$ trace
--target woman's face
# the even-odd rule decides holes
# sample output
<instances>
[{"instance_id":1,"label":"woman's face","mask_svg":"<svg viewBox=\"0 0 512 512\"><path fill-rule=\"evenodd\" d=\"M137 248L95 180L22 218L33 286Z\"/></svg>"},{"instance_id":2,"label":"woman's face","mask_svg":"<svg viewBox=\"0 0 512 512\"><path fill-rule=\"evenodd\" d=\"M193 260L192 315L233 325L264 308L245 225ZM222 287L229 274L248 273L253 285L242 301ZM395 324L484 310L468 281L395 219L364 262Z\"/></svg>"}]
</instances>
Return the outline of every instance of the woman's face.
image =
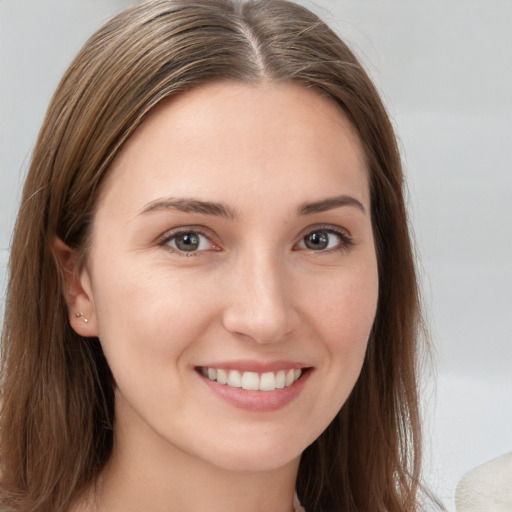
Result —
<instances>
[{"instance_id":1,"label":"woman's face","mask_svg":"<svg viewBox=\"0 0 512 512\"><path fill-rule=\"evenodd\" d=\"M173 454L174 449L203 462L230 469L257 470L276 468L297 460L301 452L321 434L344 404L359 375L375 313L378 293L377 263L371 225L368 175L360 142L340 109L330 100L297 85L218 83L200 87L157 108L124 146L103 186L93 223L91 248L81 278L83 296L77 301L89 322L74 321L75 328L85 335L98 335L117 384L116 409L118 443L133 437L145 453Z\"/></svg>"}]
</instances>

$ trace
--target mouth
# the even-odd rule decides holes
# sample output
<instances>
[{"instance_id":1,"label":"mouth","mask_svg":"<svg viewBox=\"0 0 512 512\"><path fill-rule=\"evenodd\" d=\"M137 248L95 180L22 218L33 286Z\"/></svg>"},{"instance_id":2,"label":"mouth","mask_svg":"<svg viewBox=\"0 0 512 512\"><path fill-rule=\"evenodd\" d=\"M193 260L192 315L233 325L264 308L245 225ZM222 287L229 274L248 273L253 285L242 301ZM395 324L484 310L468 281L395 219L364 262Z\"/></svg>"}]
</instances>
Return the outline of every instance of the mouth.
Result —
<instances>
[{"instance_id":1,"label":"mouth","mask_svg":"<svg viewBox=\"0 0 512 512\"><path fill-rule=\"evenodd\" d=\"M309 370L309 368L296 369L292 368L278 370L260 373L249 371L245 371L234 369L229 369L205 367L199 367L195 369L204 377L219 384L234 388L240 388L249 391L260 391L264 392L273 391L286 388L291 386L300 379L303 374Z\"/></svg>"},{"instance_id":2,"label":"mouth","mask_svg":"<svg viewBox=\"0 0 512 512\"><path fill-rule=\"evenodd\" d=\"M295 400L302 392L314 368L303 364L285 361L268 363L258 363L254 361L240 361L236 362L224 363L220 367L214 364L210 366L199 366L194 368L198 376L212 393L227 404L243 410L260 413L265 413L280 410Z\"/></svg>"}]
</instances>

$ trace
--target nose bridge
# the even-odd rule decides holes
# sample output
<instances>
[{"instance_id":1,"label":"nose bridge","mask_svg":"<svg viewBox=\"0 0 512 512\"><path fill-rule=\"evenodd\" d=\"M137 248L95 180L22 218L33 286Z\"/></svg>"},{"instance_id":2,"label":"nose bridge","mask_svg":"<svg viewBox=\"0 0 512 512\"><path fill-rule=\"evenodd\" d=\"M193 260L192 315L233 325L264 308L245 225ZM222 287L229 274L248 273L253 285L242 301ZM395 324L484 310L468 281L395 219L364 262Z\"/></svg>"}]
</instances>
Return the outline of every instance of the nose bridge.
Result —
<instances>
[{"instance_id":1,"label":"nose bridge","mask_svg":"<svg viewBox=\"0 0 512 512\"><path fill-rule=\"evenodd\" d=\"M231 332L249 337L260 343L270 343L281 340L291 329L293 321L293 310L286 268L284 262L279 260L277 252L268 249L248 250L238 258L232 277L229 281L230 291L229 295L230 299L224 314L224 325Z\"/></svg>"}]
</instances>

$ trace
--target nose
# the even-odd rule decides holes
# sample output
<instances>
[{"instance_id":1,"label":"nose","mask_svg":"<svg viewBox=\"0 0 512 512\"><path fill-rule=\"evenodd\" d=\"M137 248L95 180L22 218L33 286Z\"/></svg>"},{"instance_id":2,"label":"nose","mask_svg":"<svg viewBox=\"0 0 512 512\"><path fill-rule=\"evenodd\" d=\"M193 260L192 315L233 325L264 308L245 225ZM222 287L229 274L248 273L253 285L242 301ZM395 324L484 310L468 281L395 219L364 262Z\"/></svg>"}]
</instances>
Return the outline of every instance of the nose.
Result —
<instances>
[{"instance_id":1,"label":"nose","mask_svg":"<svg viewBox=\"0 0 512 512\"><path fill-rule=\"evenodd\" d=\"M287 338L296 324L298 318L293 306L291 283L283 264L279 261L277 255L259 253L243 259L235 267L234 272L230 275L226 284L228 288L228 302L223 313L223 324L228 331L241 337L263 344L275 343Z\"/></svg>"}]
</instances>

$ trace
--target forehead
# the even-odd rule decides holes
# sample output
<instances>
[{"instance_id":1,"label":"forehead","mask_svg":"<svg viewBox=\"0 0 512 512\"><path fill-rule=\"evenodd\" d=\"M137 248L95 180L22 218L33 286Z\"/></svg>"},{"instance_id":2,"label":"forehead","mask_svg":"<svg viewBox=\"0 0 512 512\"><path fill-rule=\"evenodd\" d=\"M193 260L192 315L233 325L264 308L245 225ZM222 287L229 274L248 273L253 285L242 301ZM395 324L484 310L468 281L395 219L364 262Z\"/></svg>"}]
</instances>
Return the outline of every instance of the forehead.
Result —
<instances>
[{"instance_id":1,"label":"forehead","mask_svg":"<svg viewBox=\"0 0 512 512\"><path fill-rule=\"evenodd\" d=\"M332 100L310 89L291 83L278 84L266 83L256 86L234 82L207 84L166 101L155 109L127 142L111 167L100 197L100 205L112 190L127 192L140 207L160 194L183 196L226 195L234 187L239 187L238 201L242 203L244 193L259 191L261 198L275 199L280 193L283 200L308 192L310 196L333 196L332 187L350 188L352 192L364 195L361 199L368 200L367 174L364 153L357 134L339 106ZM218 197L205 197L214 200Z\"/></svg>"}]
</instances>

